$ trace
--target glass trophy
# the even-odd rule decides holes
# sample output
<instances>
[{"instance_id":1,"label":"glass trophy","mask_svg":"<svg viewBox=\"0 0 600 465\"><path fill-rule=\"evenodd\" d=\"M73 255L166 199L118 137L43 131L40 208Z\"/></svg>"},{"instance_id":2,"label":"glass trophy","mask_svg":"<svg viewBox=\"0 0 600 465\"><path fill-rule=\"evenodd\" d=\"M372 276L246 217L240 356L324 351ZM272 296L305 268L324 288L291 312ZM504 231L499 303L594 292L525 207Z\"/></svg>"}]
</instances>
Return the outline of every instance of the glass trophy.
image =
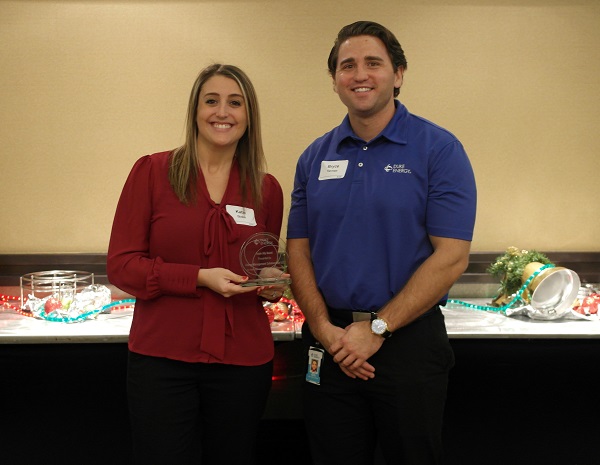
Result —
<instances>
[{"instance_id":1,"label":"glass trophy","mask_svg":"<svg viewBox=\"0 0 600 465\"><path fill-rule=\"evenodd\" d=\"M245 272L249 279L239 285L246 287L251 286L259 286L277 284L289 284L291 279L282 275L287 273L287 257L285 241L279 238L274 234L266 232L261 232L252 235L245 241L240 250L240 263L243 271Z\"/></svg>"}]
</instances>

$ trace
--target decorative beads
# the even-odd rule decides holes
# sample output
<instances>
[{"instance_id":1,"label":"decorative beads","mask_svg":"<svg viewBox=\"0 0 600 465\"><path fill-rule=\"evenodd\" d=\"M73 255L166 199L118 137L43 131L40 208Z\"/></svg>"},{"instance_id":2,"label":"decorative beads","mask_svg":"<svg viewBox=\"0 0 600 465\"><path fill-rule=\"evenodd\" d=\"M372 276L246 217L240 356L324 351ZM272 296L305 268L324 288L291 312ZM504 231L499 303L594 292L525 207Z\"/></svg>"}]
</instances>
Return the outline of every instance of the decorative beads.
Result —
<instances>
[{"instance_id":1,"label":"decorative beads","mask_svg":"<svg viewBox=\"0 0 600 465\"><path fill-rule=\"evenodd\" d=\"M110 313L133 307L135 303L135 299L121 299L123 300L114 301L98 309L91 310L87 312L82 313L75 317L59 317L47 315L43 312L39 313L41 318L48 321L70 323L83 321L90 317L99 313L102 313L110 309ZM30 317L35 317L30 311L23 311L20 306L9 303L13 301L19 302L22 298L0 294L0 301L3 307L17 312L22 315Z\"/></svg>"},{"instance_id":2,"label":"decorative beads","mask_svg":"<svg viewBox=\"0 0 600 465\"><path fill-rule=\"evenodd\" d=\"M500 307L488 306L477 305L466 302L459 300L452 299L448 299L448 303L460 305L469 308L477 310L489 311L498 312L502 312L508 309L518 301L522 300L521 297L531 282L536 277L544 270L548 268L552 268L556 265L552 264L548 264L541 267L536 271L524 282L522 286L517 292L514 297L509 303L505 305Z\"/></svg>"},{"instance_id":3,"label":"decorative beads","mask_svg":"<svg viewBox=\"0 0 600 465\"><path fill-rule=\"evenodd\" d=\"M0 293L0 298L1 306L7 309L12 310L24 316L34 316L28 311L23 311L20 305L11 304L10 302L13 301L20 302L22 298L15 296L8 296Z\"/></svg>"}]
</instances>

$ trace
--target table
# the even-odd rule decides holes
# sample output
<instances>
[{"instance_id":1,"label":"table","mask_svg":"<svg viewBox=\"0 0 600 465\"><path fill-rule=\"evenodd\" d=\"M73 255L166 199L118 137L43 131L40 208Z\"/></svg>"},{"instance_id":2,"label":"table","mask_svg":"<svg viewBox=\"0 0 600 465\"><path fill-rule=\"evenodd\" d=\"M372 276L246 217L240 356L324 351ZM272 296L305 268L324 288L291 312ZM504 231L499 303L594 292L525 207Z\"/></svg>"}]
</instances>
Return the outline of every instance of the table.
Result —
<instances>
[{"instance_id":1,"label":"table","mask_svg":"<svg viewBox=\"0 0 600 465\"><path fill-rule=\"evenodd\" d=\"M444 429L446 463L452 465L513 464L591 465L597 463L596 437L600 436L600 398L595 387L600 355L600 322L577 320L538 321L525 317L506 317L499 314L450 305L443 310L449 335L456 357L456 364L451 372ZM78 323L66 324L38 320L11 312L0 312L0 365L3 369L0 397L4 402L0 436L4 438L3 455L12 464L44 463L45 456L66 454L77 463L97 463L128 464L128 422L124 384L127 354L126 345L132 310ZM276 348L274 381L265 418L269 421L300 419L300 395L305 371L303 346L297 324L283 328L275 325L273 332ZM89 445L108 440L111 447L94 448L96 457L89 456ZM468 299L472 304L485 305L486 299ZM286 431L286 437L294 438L294 431Z\"/></svg>"},{"instance_id":2,"label":"table","mask_svg":"<svg viewBox=\"0 0 600 465\"><path fill-rule=\"evenodd\" d=\"M555 320L537 320L521 315L517 315L508 317L498 312L477 310L456 304L449 303L443 310L448 334L451 339L571 339L577 339L600 338L600 319L594 316L591 320L575 319L565 317ZM464 301L479 306L489 306L489 299L481 298L454 299Z\"/></svg>"},{"instance_id":3,"label":"table","mask_svg":"<svg viewBox=\"0 0 600 465\"><path fill-rule=\"evenodd\" d=\"M0 344L16 344L91 343L127 343L134 309L117 310L113 312L104 314L98 314L95 318L73 323L61 323L25 316L10 308L4 307L0 314ZM274 341L290 341L295 339L300 332L301 322L291 320L275 321L270 325ZM20 295L20 288L15 286L9 287L0 287L0 295L16 297ZM113 286L109 286L114 301L132 298L124 293Z\"/></svg>"},{"instance_id":4,"label":"table","mask_svg":"<svg viewBox=\"0 0 600 465\"><path fill-rule=\"evenodd\" d=\"M590 321L569 319L564 318L550 321L535 320L525 316L513 316L509 317L489 311L475 310L455 304L450 304L443 309L449 339L577 339L600 338L600 319ZM69 324L47 321L21 315L12 311L0 311L0 344L104 343L122 343L127 342L133 309L116 311L110 314L99 314L97 318ZM279 322L275 321L271 326L274 341L290 341L301 338L301 322L287 320ZM468 299L469 303L481 306L487 304L486 299Z\"/></svg>"}]
</instances>

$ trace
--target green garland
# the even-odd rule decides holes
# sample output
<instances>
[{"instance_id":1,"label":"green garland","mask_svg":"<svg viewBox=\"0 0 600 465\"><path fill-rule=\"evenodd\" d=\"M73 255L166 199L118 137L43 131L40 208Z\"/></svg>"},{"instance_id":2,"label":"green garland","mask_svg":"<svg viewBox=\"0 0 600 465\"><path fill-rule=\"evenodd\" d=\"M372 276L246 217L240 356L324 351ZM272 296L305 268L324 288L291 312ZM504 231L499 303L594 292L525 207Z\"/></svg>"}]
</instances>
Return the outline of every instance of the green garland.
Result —
<instances>
[{"instance_id":1,"label":"green garland","mask_svg":"<svg viewBox=\"0 0 600 465\"><path fill-rule=\"evenodd\" d=\"M509 296L517 292L522 287L522 277L525 267L532 262L538 262L544 265L551 264L551 262L545 254L536 251L520 250L515 247L509 247L504 254L496 258L495 262L488 267L487 272L493 276L501 278L501 282L500 295Z\"/></svg>"},{"instance_id":2,"label":"green garland","mask_svg":"<svg viewBox=\"0 0 600 465\"><path fill-rule=\"evenodd\" d=\"M526 292L529 285L539 274L549 268L553 268L555 264L547 264L542 266L537 270L531 274L512 298L509 302L501 306L496 306L478 305L460 300L452 299L448 299L447 303L453 304L457 304L468 308L487 311L500 312L505 314L506 310L510 308L514 305L521 305L521 303L527 304L523 296Z\"/></svg>"}]
</instances>

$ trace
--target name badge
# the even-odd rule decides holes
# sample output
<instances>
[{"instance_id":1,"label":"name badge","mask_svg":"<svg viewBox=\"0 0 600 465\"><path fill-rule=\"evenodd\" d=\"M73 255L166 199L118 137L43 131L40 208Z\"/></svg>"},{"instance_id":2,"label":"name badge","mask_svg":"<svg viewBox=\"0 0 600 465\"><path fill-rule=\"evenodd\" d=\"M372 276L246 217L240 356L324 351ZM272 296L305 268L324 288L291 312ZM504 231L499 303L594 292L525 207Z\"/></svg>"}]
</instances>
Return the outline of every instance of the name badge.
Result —
<instances>
[{"instance_id":1,"label":"name badge","mask_svg":"<svg viewBox=\"0 0 600 465\"><path fill-rule=\"evenodd\" d=\"M336 179L340 179L344 177L346 173L348 165L348 160L339 160L335 161L321 161L321 167L318 179L321 180Z\"/></svg>"},{"instance_id":2,"label":"name badge","mask_svg":"<svg viewBox=\"0 0 600 465\"><path fill-rule=\"evenodd\" d=\"M226 205L226 211L234 220L238 224L250 226L256 226L255 214L253 209L239 206L231 205Z\"/></svg>"},{"instance_id":3,"label":"name badge","mask_svg":"<svg viewBox=\"0 0 600 465\"><path fill-rule=\"evenodd\" d=\"M324 350L316 347L310 346L308 353L308 367L307 372L305 377L305 381L313 384L320 385L320 381L321 367L323 360L324 354Z\"/></svg>"}]
</instances>

